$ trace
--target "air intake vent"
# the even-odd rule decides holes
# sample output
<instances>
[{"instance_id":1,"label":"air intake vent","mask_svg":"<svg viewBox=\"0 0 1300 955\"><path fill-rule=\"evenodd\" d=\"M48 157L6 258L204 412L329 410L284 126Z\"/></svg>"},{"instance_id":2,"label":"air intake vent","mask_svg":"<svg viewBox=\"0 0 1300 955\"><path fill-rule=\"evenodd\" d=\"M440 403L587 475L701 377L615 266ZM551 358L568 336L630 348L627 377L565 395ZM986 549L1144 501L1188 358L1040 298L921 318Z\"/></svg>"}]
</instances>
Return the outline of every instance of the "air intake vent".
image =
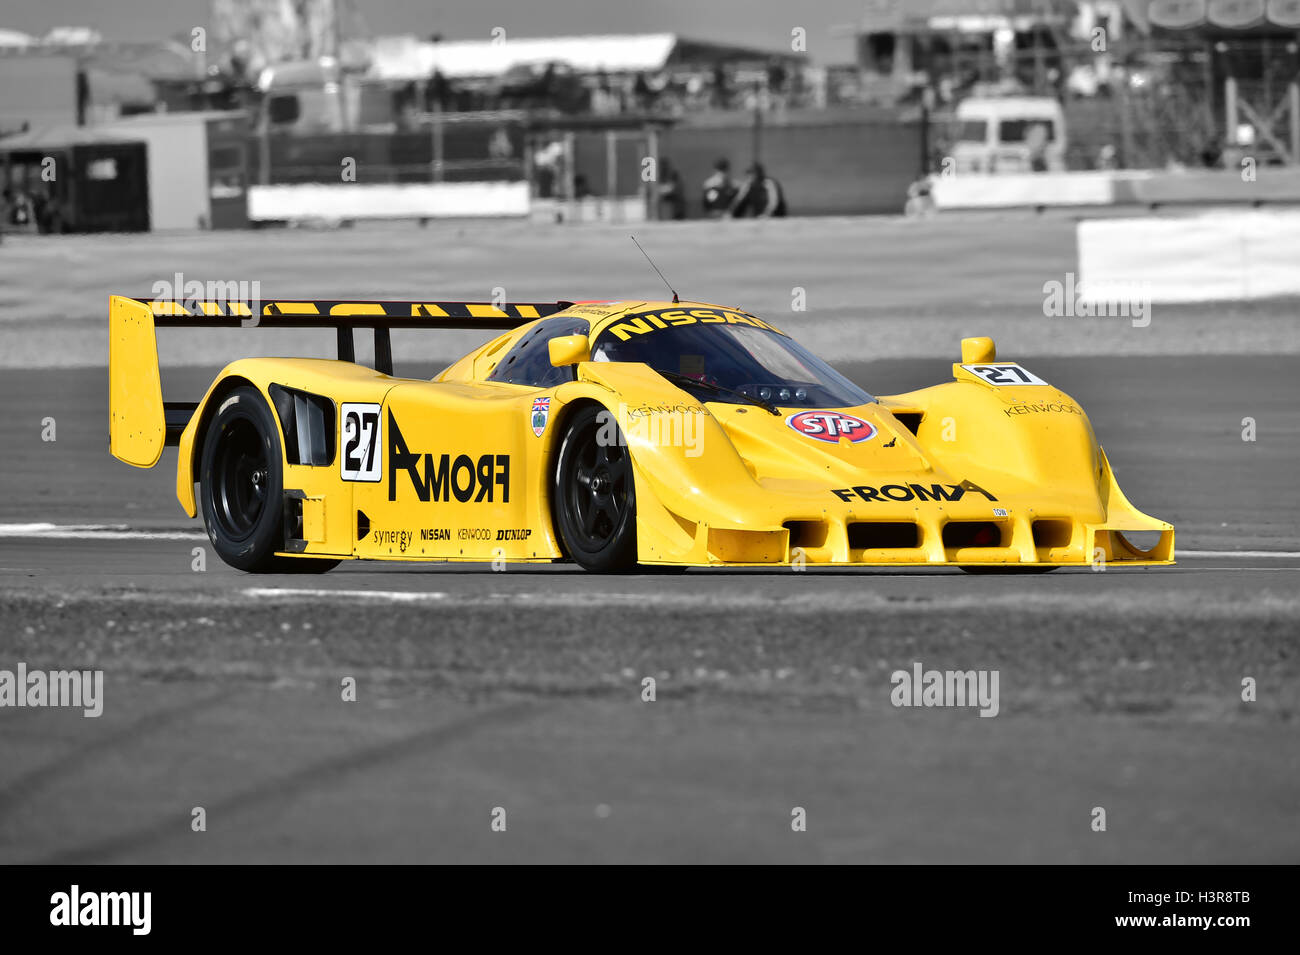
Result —
<instances>
[{"instance_id":1,"label":"air intake vent","mask_svg":"<svg viewBox=\"0 0 1300 955\"><path fill-rule=\"evenodd\" d=\"M877 549L905 549L918 547L920 542L920 533L917 524L909 522L875 522L871 523L853 523L848 526L848 541L850 550Z\"/></svg>"},{"instance_id":2,"label":"air intake vent","mask_svg":"<svg viewBox=\"0 0 1300 955\"><path fill-rule=\"evenodd\" d=\"M915 435L918 431L923 415L918 412L895 412L894 417L910 431Z\"/></svg>"},{"instance_id":3,"label":"air intake vent","mask_svg":"<svg viewBox=\"0 0 1300 955\"><path fill-rule=\"evenodd\" d=\"M802 521L795 520L785 522L784 526L789 532L789 548L816 549L825 547L828 533L828 527L825 521Z\"/></svg>"},{"instance_id":4,"label":"air intake vent","mask_svg":"<svg viewBox=\"0 0 1300 955\"><path fill-rule=\"evenodd\" d=\"M943 528L942 541L945 548L954 549L973 547L995 547L1002 546L1002 529L998 524L991 522L950 522Z\"/></svg>"},{"instance_id":5,"label":"air intake vent","mask_svg":"<svg viewBox=\"0 0 1300 955\"><path fill-rule=\"evenodd\" d=\"M1033 522L1032 528L1034 544L1039 548L1061 548L1068 547L1071 539L1072 525L1070 521L1061 519L1040 519Z\"/></svg>"}]
</instances>

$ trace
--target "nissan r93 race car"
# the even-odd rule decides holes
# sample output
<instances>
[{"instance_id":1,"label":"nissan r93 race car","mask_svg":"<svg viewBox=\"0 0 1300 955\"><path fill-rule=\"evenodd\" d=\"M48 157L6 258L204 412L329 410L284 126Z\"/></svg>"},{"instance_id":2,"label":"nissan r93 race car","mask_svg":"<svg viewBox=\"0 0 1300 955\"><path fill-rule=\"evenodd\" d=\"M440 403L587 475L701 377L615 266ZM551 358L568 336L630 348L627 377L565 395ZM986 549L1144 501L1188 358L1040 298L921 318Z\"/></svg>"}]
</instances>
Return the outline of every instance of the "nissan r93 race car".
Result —
<instances>
[{"instance_id":1,"label":"nissan r93 race car","mask_svg":"<svg viewBox=\"0 0 1300 955\"><path fill-rule=\"evenodd\" d=\"M178 446L177 496L190 518L201 510L212 545L227 564L252 572L320 572L345 560L571 562L596 572L643 567L949 565L969 570L1046 570L1061 566L1170 564L1173 560L1174 528L1135 509L1120 489L1086 415L1071 398L1015 362L997 360L991 338L965 338L951 380L901 395L873 397L767 321L742 311L703 303L642 301L497 305L459 302L169 302L111 297L111 453L133 466L154 467L168 444ZM155 328L240 326L335 327L339 359L245 358L226 366L198 402L163 402ZM504 332L429 380L394 377L390 328L485 328ZM374 368L353 360L356 329L374 330Z\"/></svg>"}]
</instances>

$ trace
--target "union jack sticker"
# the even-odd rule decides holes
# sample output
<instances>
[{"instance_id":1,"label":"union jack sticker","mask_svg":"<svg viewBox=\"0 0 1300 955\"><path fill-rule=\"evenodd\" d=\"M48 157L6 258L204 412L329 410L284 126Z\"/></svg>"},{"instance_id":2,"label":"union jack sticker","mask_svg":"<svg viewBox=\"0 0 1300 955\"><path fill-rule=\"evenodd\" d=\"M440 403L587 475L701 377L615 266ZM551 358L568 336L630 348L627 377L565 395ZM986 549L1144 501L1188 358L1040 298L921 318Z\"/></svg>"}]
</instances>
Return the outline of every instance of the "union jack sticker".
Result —
<instances>
[{"instance_id":1,"label":"union jack sticker","mask_svg":"<svg viewBox=\"0 0 1300 955\"><path fill-rule=\"evenodd\" d=\"M550 411L551 397L544 397L533 400L531 414L531 426L535 436L541 437L545 431Z\"/></svg>"}]
</instances>

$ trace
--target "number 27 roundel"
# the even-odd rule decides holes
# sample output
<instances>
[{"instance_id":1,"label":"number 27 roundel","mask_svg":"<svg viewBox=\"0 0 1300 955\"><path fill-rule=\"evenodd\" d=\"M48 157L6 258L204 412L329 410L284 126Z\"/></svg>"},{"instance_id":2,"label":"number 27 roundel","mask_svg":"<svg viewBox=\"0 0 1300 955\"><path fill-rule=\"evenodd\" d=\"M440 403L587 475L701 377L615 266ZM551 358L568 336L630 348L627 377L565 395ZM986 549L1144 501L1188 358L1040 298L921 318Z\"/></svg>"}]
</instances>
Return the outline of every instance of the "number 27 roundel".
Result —
<instances>
[{"instance_id":1,"label":"number 27 roundel","mask_svg":"<svg viewBox=\"0 0 1300 955\"><path fill-rule=\"evenodd\" d=\"M342 452L340 456L342 480L378 483L381 479L382 462L380 458L381 428L380 405L371 403L342 403L340 410Z\"/></svg>"}]
</instances>

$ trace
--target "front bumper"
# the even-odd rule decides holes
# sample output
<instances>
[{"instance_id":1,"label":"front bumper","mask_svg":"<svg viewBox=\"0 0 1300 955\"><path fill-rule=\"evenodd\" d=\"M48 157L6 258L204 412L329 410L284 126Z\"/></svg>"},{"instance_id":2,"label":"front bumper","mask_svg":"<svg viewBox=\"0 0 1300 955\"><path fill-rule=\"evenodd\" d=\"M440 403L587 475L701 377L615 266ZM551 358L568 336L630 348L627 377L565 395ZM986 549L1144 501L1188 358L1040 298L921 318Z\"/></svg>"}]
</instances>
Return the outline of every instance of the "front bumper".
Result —
<instances>
[{"instance_id":1,"label":"front bumper","mask_svg":"<svg viewBox=\"0 0 1300 955\"><path fill-rule=\"evenodd\" d=\"M698 524L693 527L678 519L680 528L690 535L690 542L673 554L654 548L641 554L642 562L696 566L722 565L743 566L945 566L1047 566L1166 565L1174 563L1174 527L1136 512L1096 524L1067 516L1036 512L1022 515L1011 512L1004 516L964 515L913 515L866 520L856 516L839 517L827 515L786 520L778 528L726 528ZM1144 549L1133 539L1139 532L1156 540Z\"/></svg>"}]
</instances>

